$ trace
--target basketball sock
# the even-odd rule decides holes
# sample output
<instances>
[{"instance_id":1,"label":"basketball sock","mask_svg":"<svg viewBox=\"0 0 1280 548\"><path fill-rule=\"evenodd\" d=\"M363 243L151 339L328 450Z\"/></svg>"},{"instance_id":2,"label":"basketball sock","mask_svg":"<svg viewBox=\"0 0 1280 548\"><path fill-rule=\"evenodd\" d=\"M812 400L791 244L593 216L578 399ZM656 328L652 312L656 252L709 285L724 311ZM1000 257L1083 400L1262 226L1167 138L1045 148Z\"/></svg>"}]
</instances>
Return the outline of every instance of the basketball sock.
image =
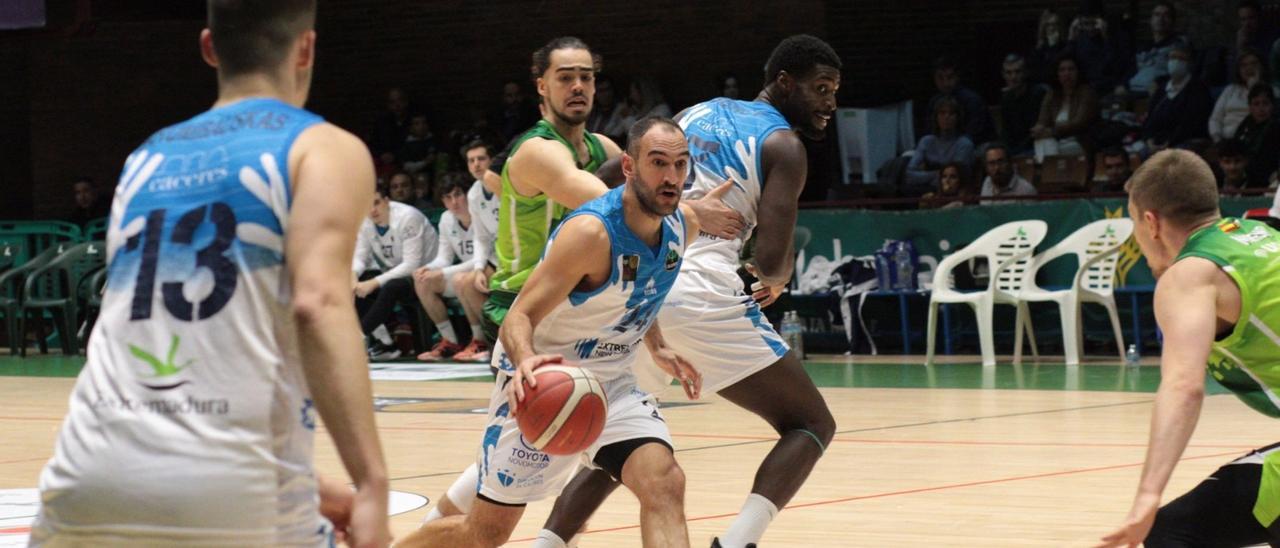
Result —
<instances>
[{"instance_id":1,"label":"basketball sock","mask_svg":"<svg viewBox=\"0 0 1280 548\"><path fill-rule=\"evenodd\" d=\"M447 320L434 324L444 339L452 343L457 344L458 340L450 321Z\"/></svg>"},{"instance_id":2,"label":"basketball sock","mask_svg":"<svg viewBox=\"0 0 1280 548\"><path fill-rule=\"evenodd\" d=\"M483 342L488 342L485 336L481 325L477 324L471 324L470 328L473 335L473 339Z\"/></svg>"},{"instance_id":3,"label":"basketball sock","mask_svg":"<svg viewBox=\"0 0 1280 548\"><path fill-rule=\"evenodd\" d=\"M747 498L740 512L724 535L720 539L721 545L725 548L743 548L749 544L754 544L758 543L772 520L778 514L778 508L769 500L760 494L752 493Z\"/></svg>"},{"instance_id":4,"label":"basketball sock","mask_svg":"<svg viewBox=\"0 0 1280 548\"><path fill-rule=\"evenodd\" d=\"M391 346L394 344L389 332L384 325L378 325L372 332L373 337L384 345Z\"/></svg>"},{"instance_id":5,"label":"basketball sock","mask_svg":"<svg viewBox=\"0 0 1280 548\"><path fill-rule=\"evenodd\" d=\"M477 495L476 487L479 481L479 476L478 467L473 463L461 474L449 488L446 493L450 501L460 510L465 514L470 512Z\"/></svg>"},{"instance_id":6,"label":"basketball sock","mask_svg":"<svg viewBox=\"0 0 1280 548\"><path fill-rule=\"evenodd\" d=\"M422 523L428 523L444 517L437 506L432 508L427 515L423 519Z\"/></svg>"},{"instance_id":7,"label":"basketball sock","mask_svg":"<svg viewBox=\"0 0 1280 548\"><path fill-rule=\"evenodd\" d=\"M538 534L533 544L533 548L568 548L568 545L555 533L547 529L543 529Z\"/></svg>"}]
</instances>

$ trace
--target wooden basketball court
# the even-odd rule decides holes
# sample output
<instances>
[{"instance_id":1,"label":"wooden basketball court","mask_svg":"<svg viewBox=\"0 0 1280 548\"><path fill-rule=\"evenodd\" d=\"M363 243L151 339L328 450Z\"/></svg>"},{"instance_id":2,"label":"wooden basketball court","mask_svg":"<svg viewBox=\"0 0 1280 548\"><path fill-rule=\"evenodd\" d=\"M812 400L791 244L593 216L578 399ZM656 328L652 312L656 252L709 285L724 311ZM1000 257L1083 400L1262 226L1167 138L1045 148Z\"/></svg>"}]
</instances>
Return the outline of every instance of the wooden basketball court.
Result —
<instances>
[{"instance_id":1,"label":"wooden basketball court","mask_svg":"<svg viewBox=\"0 0 1280 548\"><path fill-rule=\"evenodd\" d=\"M806 362L838 421L838 434L827 454L790 506L779 515L762 541L763 546L829 547L940 546L1082 546L1091 544L1125 516L1140 471L1158 371L1153 362L1134 369L1103 362L1072 367L1046 362L983 368L969 360L926 367L915 356L896 363L835 357ZM377 417L394 489L436 498L474 458L484 420L483 411L491 385L479 379L440 381L378 380L373 384L381 407ZM756 467L776 438L762 421L715 397L694 405L667 406L664 411L688 479L686 503L693 546L705 546L728 526L748 491ZM49 457L74 378L31 375L72 374L79 364L0 357L0 396L0 490L35 487L39 471ZM1277 441L1272 422L1211 385L1198 430L1167 491L1169 499L1186 491L1219 466L1250 449ZM639 546L638 507L633 497L621 489L593 519L581 547ZM529 546L551 506L550 501L531 505L509 545ZM317 468L325 474L344 474L324 428L317 437ZM399 535L415 529L429 505L392 517L393 532ZM25 534L24 527L0 520L0 546Z\"/></svg>"}]
</instances>

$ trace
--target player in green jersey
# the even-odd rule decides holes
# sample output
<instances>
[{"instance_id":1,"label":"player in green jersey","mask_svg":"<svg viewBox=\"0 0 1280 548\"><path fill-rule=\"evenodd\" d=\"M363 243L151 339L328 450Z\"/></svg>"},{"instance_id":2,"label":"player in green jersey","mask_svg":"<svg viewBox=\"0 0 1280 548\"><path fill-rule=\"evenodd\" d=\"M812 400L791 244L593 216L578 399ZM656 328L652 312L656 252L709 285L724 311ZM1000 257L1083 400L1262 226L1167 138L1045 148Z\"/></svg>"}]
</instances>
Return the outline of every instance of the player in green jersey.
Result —
<instances>
[{"instance_id":1,"label":"player in green jersey","mask_svg":"<svg viewBox=\"0 0 1280 548\"><path fill-rule=\"evenodd\" d=\"M1135 172L1126 187L1129 193L1129 212L1135 223L1134 235L1157 280L1154 301L1156 319L1164 334L1161 368L1162 379L1156 397L1145 464L1134 502L1122 526L1103 538L1100 546L1242 546L1280 542L1280 444L1258 449L1226 465L1188 493L1161 507L1161 495L1196 426L1203 400L1206 365L1215 379L1249 406L1269 416L1280 417L1280 279L1280 234L1261 222L1220 217L1216 181L1208 165L1192 152L1168 149L1153 156Z\"/></svg>"}]
</instances>

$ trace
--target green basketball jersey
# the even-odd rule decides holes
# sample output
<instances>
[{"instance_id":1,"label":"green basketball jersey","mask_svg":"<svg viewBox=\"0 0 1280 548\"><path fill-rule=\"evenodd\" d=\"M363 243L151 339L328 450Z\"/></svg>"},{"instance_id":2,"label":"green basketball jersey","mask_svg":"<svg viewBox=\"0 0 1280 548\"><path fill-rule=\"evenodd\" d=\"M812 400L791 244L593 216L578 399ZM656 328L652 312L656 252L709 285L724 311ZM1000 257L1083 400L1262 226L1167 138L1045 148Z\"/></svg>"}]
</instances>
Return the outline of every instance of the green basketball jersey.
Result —
<instances>
[{"instance_id":1,"label":"green basketball jersey","mask_svg":"<svg viewBox=\"0 0 1280 548\"><path fill-rule=\"evenodd\" d=\"M1224 338L1214 342L1209 359L1209 371L1220 384L1229 389L1249 406L1269 416L1280 417L1280 336L1276 332L1280 327L1280 234L1262 222L1225 217L1216 224L1201 229L1192 234L1176 259L1199 257L1212 261L1233 279L1242 294L1240 315L1233 330Z\"/></svg>"},{"instance_id":2,"label":"green basketball jersey","mask_svg":"<svg viewBox=\"0 0 1280 548\"><path fill-rule=\"evenodd\" d=\"M547 195L523 196L514 191L510 178L510 161L503 166L501 177L502 185L497 240L495 248L498 266L490 282L490 290L518 292L540 259L549 236L564 216L567 208L548 199ZM508 156L513 157L522 144L532 138L538 138L558 141L569 149L572 155L577 158L577 149L557 132L553 125L542 119L535 126L520 136ZM584 136L590 158L585 164L578 162L579 169L593 172L608 159L605 150L599 139L587 131Z\"/></svg>"}]
</instances>

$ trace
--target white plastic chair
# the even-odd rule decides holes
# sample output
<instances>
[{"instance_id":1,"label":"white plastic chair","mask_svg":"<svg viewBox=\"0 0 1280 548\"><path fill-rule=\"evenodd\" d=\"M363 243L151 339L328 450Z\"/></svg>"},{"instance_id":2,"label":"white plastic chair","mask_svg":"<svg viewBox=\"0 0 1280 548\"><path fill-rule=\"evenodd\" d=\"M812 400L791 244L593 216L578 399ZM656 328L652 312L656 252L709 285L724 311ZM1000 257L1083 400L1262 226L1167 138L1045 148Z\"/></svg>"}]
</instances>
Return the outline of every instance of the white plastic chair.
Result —
<instances>
[{"instance_id":1,"label":"white plastic chair","mask_svg":"<svg viewBox=\"0 0 1280 548\"><path fill-rule=\"evenodd\" d=\"M1018 296L1024 302L1056 302L1061 316L1065 360L1068 365L1079 365L1082 345L1082 334L1080 310L1083 303L1097 303L1105 307L1110 318L1119 354L1123 361L1125 352L1123 338L1113 291L1114 279L1119 249L1133 233L1133 222L1125 217L1095 221L1082 227L1034 258L1034 264L1025 274L1024 288ZM1038 287L1035 282L1036 272L1047 263L1067 254L1075 254L1080 264L1069 289L1049 291ZM1021 339L1016 345L1021 346Z\"/></svg>"},{"instance_id":2,"label":"white plastic chair","mask_svg":"<svg viewBox=\"0 0 1280 548\"><path fill-rule=\"evenodd\" d=\"M1022 336L1024 303L1020 305L1017 295L1021 290L1034 248L1044 239L1048 224L1038 219L1011 222L995 227L964 248L944 258L934 271L933 284L929 306L926 363L932 363L936 344L935 337L939 303L962 303L970 305L974 309L978 326L983 365L995 365L992 317L994 304L1011 304L1019 307L1018 320L1015 324L1015 333L1020 343ZM961 292L955 289L953 271L956 266L975 257L985 257L990 269L990 280L985 291ZM1021 347L1019 343L1015 360L1020 360Z\"/></svg>"}]
</instances>

